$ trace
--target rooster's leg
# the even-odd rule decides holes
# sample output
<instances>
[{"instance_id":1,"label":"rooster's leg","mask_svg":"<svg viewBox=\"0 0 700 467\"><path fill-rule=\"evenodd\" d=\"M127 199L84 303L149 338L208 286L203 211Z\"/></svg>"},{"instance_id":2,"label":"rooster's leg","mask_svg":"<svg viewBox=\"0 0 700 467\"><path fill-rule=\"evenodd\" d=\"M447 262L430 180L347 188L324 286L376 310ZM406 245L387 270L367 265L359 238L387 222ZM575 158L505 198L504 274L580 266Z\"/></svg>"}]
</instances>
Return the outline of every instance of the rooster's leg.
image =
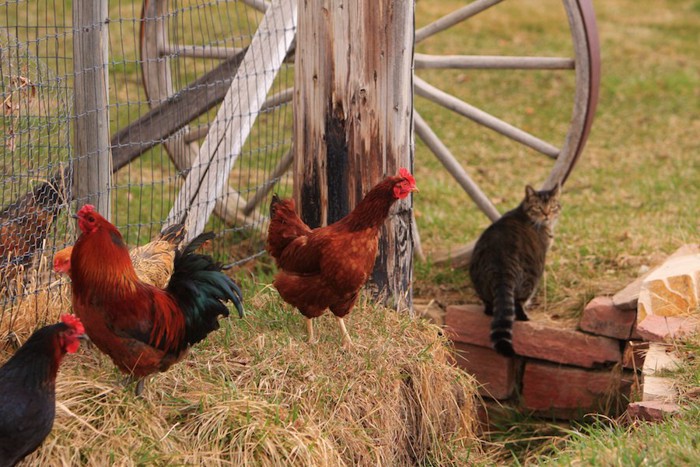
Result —
<instances>
[{"instance_id":1,"label":"rooster's leg","mask_svg":"<svg viewBox=\"0 0 700 467\"><path fill-rule=\"evenodd\" d=\"M139 397L141 396L144 389L145 383L145 378L142 378L138 379L137 384L135 390L135 394L138 398Z\"/></svg>"},{"instance_id":2,"label":"rooster's leg","mask_svg":"<svg viewBox=\"0 0 700 467\"><path fill-rule=\"evenodd\" d=\"M306 318L306 323L308 339L308 343L310 344L314 344L318 341L317 340L314 335L313 325L312 320L311 318Z\"/></svg>"},{"instance_id":3,"label":"rooster's leg","mask_svg":"<svg viewBox=\"0 0 700 467\"><path fill-rule=\"evenodd\" d=\"M337 321L340 327L342 336L343 343L343 347L347 349L353 348L354 346L345 325L344 321L342 317L336 317Z\"/></svg>"}]
</instances>

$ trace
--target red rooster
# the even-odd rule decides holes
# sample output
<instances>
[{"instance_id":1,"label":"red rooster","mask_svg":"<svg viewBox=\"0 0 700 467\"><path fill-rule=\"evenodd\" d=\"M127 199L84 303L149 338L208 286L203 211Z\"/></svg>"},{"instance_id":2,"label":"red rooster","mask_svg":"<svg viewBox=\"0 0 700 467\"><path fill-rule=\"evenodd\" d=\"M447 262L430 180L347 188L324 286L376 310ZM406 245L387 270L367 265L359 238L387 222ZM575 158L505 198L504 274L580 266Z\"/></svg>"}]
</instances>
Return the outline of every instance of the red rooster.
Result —
<instances>
[{"instance_id":1,"label":"red rooster","mask_svg":"<svg viewBox=\"0 0 700 467\"><path fill-rule=\"evenodd\" d=\"M352 343L342 318L349 313L357 300L359 291L369 278L377 256L379 232L394 202L407 197L411 192L418 191L413 176L403 167L396 176L387 177L370 190L352 212L337 222L326 227L311 229L297 216L293 199L282 200L274 194L270 208L271 219L268 233L267 250L275 260L279 269L273 283L283 299L297 308L305 316L309 342L315 342L312 319L322 315L327 308L336 316L342 335L344 347L352 347Z\"/></svg>"},{"instance_id":2,"label":"red rooster","mask_svg":"<svg viewBox=\"0 0 700 467\"><path fill-rule=\"evenodd\" d=\"M219 328L218 316L228 317L229 311L225 302L232 301L238 312L243 317L242 295L238 286L221 271L221 266L208 256L194 253L197 248L213 237L213 233L200 234L181 252L176 253L172 275L166 289L160 289L139 280L129 255L129 251L116 227L101 216L92 205L85 205L78 211L77 218L81 234L74 246L70 260L70 273L72 281L72 302L74 311L82 321L90 339L98 348L109 356L120 370L137 379L136 394L141 395L145 377L153 373L164 371L184 357L190 346L202 340L211 332Z\"/></svg>"},{"instance_id":3,"label":"red rooster","mask_svg":"<svg viewBox=\"0 0 700 467\"><path fill-rule=\"evenodd\" d=\"M132 249L128 252L139 280L162 289L166 287L173 270L175 255L177 250L185 235L184 224L174 224L164 230L150 243ZM69 245L53 255L54 272L65 274L71 278L70 263L73 247Z\"/></svg>"},{"instance_id":4,"label":"red rooster","mask_svg":"<svg viewBox=\"0 0 700 467\"><path fill-rule=\"evenodd\" d=\"M78 338L84 334L84 329L79 319L71 315L63 315L60 323L43 327L32 334L22 347L0 369L0 466L12 466L37 449L50 432L53 426L55 415L55 385L58 369L65 354L76 352L79 346Z\"/></svg>"}]
</instances>

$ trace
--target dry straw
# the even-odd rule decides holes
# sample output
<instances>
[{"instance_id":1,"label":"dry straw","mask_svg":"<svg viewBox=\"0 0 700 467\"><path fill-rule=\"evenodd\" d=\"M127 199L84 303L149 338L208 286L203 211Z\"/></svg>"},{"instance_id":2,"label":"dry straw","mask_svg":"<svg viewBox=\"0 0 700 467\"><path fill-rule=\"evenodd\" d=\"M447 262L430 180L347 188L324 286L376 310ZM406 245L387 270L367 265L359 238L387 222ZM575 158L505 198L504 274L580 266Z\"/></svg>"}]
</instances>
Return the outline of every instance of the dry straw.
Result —
<instances>
[{"instance_id":1,"label":"dry straw","mask_svg":"<svg viewBox=\"0 0 700 467\"><path fill-rule=\"evenodd\" d=\"M89 345L83 345L78 353L66 357L57 381L57 414L53 432L28 462L32 465L306 465L323 466L352 465L462 465L476 462L482 456L476 434L475 381L452 365L448 345L437 326L361 302L349 317L348 326L358 349L343 351L334 319L329 315L316 320L320 343L307 345L301 314L283 305L276 293L268 287L248 300L246 318L225 320L221 328L193 349L183 361L148 382L143 399L133 396L133 387L124 387L111 361ZM56 316L69 305L60 288L48 298L40 294L23 303L30 308L13 310L13 330L21 342L40 323L32 322L33 310L45 306ZM0 358L4 362L11 353L6 347Z\"/></svg>"}]
</instances>

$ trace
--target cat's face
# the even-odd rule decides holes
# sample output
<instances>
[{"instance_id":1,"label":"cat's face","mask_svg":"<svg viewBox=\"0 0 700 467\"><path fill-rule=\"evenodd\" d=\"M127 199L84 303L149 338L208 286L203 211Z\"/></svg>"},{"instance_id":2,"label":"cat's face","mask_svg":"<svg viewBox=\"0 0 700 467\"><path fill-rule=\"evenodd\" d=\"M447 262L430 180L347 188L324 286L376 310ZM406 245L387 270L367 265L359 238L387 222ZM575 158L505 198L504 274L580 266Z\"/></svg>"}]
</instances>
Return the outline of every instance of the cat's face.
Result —
<instances>
[{"instance_id":1,"label":"cat's face","mask_svg":"<svg viewBox=\"0 0 700 467\"><path fill-rule=\"evenodd\" d=\"M560 212L561 207L559 201L559 185L550 190L536 191L529 184L526 188L526 193L524 203L524 209L530 219L537 225L543 225L552 226L555 224Z\"/></svg>"}]
</instances>

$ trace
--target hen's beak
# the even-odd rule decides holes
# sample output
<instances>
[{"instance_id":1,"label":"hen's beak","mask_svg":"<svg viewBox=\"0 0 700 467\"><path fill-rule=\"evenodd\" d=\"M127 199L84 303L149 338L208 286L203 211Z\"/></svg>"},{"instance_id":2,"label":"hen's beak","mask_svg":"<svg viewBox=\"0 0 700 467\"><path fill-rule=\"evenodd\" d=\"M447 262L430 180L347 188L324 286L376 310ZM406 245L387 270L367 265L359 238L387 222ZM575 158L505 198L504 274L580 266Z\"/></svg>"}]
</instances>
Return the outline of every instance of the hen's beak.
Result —
<instances>
[{"instance_id":1,"label":"hen's beak","mask_svg":"<svg viewBox=\"0 0 700 467\"><path fill-rule=\"evenodd\" d=\"M416 193L420 192L419 188L417 186L413 186L411 190L411 192L415 192Z\"/></svg>"},{"instance_id":2,"label":"hen's beak","mask_svg":"<svg viewBox=\"0 0 700 467\"><path fill-rule=\"evenodd\" d=\"M72 218L77 219L79 218L77 214L75 214L71 215Z\"/></svg>"}]
</instances>

